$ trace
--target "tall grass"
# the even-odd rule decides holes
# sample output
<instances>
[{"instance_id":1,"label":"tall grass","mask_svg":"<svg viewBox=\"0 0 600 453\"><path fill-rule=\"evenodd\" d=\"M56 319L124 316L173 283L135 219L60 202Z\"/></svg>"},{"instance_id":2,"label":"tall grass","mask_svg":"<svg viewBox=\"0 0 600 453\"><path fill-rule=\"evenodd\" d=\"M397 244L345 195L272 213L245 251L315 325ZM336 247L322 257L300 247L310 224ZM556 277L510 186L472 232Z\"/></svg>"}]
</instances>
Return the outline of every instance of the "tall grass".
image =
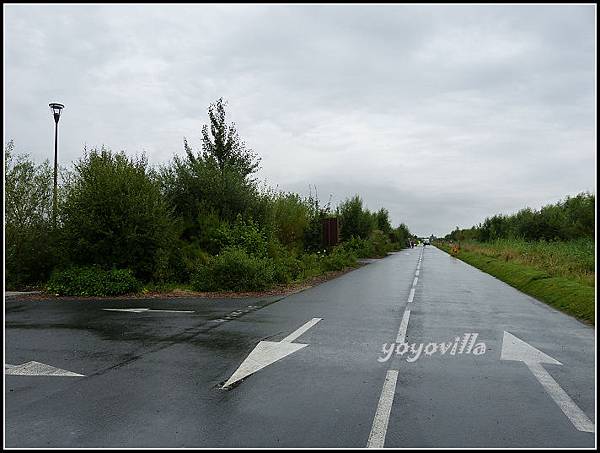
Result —
<instances>
[{"instance_id":1,"label":"tall grass","mask_svg":"<svg viewBox=\"0 0 600 453\"><path fill-rule=\"evenodd\" d=\"M516 239L498 239L487 243L477 242L469 242L461 243L461 247L466 251L474 252L509 262L513 262L533 267L544 271L554 277L565 277L593 287L595 283L595 242L587 237L575 240L569 241L528 241Z\"/></svg>"}]
</instances>

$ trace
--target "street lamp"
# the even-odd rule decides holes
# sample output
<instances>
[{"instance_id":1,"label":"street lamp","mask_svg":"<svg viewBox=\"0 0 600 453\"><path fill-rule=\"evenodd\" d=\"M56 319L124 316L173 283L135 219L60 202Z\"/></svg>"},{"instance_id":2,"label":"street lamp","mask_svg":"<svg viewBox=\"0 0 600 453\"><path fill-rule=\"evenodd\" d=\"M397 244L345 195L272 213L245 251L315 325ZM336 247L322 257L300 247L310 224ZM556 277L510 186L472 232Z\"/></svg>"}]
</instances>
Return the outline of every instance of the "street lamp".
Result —
<instances>
[{"instance_id":1,"label":"street lamp","mask_svg":"<svg viewBox=\"0 0 600 453\"><path fill-rule=\"evenodd\" d=\"M57 206L57 171L58 149L58 124L61 112L65 105L58 103L50 103L49 106L52 110L55 123L55 143L54 166L54 178L53 201L53 225L56 226Z\"/></svg>"}]
</instances>

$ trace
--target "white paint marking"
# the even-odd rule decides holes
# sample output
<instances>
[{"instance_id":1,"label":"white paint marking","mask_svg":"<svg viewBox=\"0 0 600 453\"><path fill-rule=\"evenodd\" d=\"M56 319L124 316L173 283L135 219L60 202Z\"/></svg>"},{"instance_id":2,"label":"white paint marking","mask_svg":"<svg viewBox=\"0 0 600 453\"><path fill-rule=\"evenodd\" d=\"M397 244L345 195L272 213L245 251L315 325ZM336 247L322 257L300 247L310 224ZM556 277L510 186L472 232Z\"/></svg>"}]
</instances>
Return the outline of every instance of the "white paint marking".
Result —
<instances>
[{"instance_id":1,"label":"white paint marking","mask_svg":"<svg viewBox=\"0 0 600 453\"><path fill-rule=\"evenodd\" d=\"M398 374L398 370L388 370L373 422L367 445L367 448L383 448L384 446L386 434L394 397Z\"/></svg>"},{"instance_id":2,"label":"white paint marking","mask_svg":"<svg viewBox=\"0 0 600 453\"><path fill-rule=\"evenodd\" d=\"M79 377L83 377L84 375L65 370L34 361L31 361L20 365L5 365L5 374L8 375L37 376L56 376Z\"/></svg>"},{"instance_id":3,"label":"white paint marking","mask_svg":"<svg viewBox=\"0 0 600 453\"><path fill-rule=\"evenodd\" d=\"M398 374L398 370L388 370L372 426L367 445L367 448L383 448L385 440L397 382ZM405 341L410 317L410 309L405 309L396 339L396 343L401 343ZM415 276L408 298L408 304L413 301L421 265L423 250L418 260Z\"/></svg>"},{"instance_id":4,"label":"white paint marking","mask_svg":"<svg viewBox=\"0 0 600 453\"><path fill-rule=\"evenodd\" d=\"M540 363L526 363L526 364L538 381L572 423L577 430L591 433L595 433L595 425L560 386L544 368Z\"/></svg>"},{"instance_id":5,"label":"white paint marking","mask_svg":"<svg viewBox=\"0 0 600 453\"><path fill-rule=\"evenodd\" d=\"M300 336L323 318L314 318L279 342L265 341L261 341L248 356L223 386L223 389L242 379L279 360L309 345L292 343L291 342Z\"/></svg>"},{"instance_id":6,"label":"white paint marking","mask_svg":"<svg viewBox=\"0 0 600 453\"><path fill-rule=\"evenodd\" d=\"M533 347L527 343L508 332L504 331L501 355L501 360L522 361L526 363L545 363L562 365L562 363Z\"/></svg>"},{"instance_id":7,"label":"white paint marking","mask_svg":"<svg viewBox=\"0 0 600 453\"><path fill-rule=\"evenodd\" d=\"M403 316L397 336L396 341L396 343L403 343L405 340L409 321L410 315L410 310L406 309Z\"/></svg>"},{"instance_id":8,"label":"white paint marking","mask_svg":"<svg viewBox=\"0 0 600 453\"><path fill-rule=\"evenodd\" d=\"M503 341L501 355L501 360L507 360L520 361L524 362L538 381L563 412L570 420L577 430L591 433L595 432L595 425L543 367L542 363L562 365L562 363L558 361L513 335L508 332L504 331Z\"/></svg>"},{"instance_id":9,"label":"white paint marking","mask_svg":"<svg viewBox=\"0 0 600 453\"><path fill-rule=\"evenodd\" d=\"M102 310L109 311L129 312L136 313L155 312L176 313L194 313L194 311L184 310L164 310L144 308L130 308L128 309L104 309Z\"/></svg>"},{"instance_id":10,"label":"white paint marking","mask_svg":"<svg viewBox=\"0 0 600 453\"><path fill-rule=\"evenodd\" d=\"M280 341L283 342L291 342L295 340L312 327L319 322L323 318L313 318L298 329Z\"/></svg>"}]
</instances>

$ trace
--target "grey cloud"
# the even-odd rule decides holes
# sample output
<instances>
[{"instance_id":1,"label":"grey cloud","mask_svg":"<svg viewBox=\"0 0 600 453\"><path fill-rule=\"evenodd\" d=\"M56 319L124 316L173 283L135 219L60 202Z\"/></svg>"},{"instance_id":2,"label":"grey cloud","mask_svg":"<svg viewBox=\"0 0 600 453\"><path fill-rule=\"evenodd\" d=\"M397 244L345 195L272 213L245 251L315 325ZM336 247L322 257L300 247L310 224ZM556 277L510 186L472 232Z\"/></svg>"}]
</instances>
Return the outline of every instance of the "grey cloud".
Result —
<instances>
[{"instance_id":1,"label":"grey cloud","mask_svg":"<svg viewBox=\"0 0 600 453\"><path fill-rule=\"evenodd\" d=\"M46 103L57 100L67 105L61 123L61 162L77 159L84 146L105 145L132 153L145 151L153 163L164 163L181 150L184 135L197 147L208 104L221 96L229 100L229 111L246 143L264 157L261 177L283 189L307 191L308 184L322 186L324 194L333 192L337 201L359 192L372 210L386 205L396 223L405 222L420 234L444 234L457 225L467 227L496 212L510 212L527 205L535 207L565 195L595 189L595 11L593 5L345 5L5 5L5 140L13 138L19 151L31 153L38 160L51 157L53 125Z\"/></svg>"}]
</instances>

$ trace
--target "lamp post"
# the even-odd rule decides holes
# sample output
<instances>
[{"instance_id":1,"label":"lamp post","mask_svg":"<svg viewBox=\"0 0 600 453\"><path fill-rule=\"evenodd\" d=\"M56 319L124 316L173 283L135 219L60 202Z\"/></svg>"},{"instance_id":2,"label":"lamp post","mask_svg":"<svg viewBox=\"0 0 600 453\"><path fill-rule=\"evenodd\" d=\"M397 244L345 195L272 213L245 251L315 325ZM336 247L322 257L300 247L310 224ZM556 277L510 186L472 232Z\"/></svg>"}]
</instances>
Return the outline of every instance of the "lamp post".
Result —
<instances>
[{"instance_id":1,"label":"lamp post","mask_svg":"<svg viewBox=\"0 0 600 453\"><path fill-rule=\"evenodd\" d=\"M57 208L57 175L58 147L58 124L61 112L65 105L58 103L50 103L49 106L52 110L55 123L55 142L54 165L54 177L53 200L53 224L56 228Z\"/></svg>"}]
</instances>

